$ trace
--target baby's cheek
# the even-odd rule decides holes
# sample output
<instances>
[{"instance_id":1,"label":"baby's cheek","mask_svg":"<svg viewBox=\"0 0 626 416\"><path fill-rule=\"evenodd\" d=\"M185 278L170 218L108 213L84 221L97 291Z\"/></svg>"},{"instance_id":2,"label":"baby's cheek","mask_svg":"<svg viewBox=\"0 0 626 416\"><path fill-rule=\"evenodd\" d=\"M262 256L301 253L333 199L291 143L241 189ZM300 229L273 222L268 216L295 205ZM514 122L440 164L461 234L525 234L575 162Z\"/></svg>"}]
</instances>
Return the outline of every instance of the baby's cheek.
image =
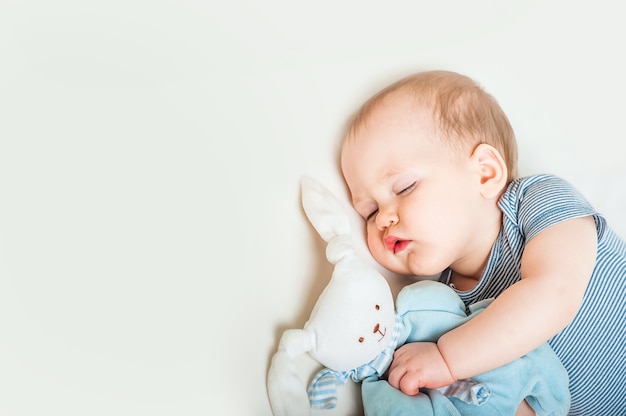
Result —
<instances>
[{"instance_id":1,"label":"baby's cheek","mask_svg":"<svg viewBox=\"0 0 626 416\"><path fill-rule=\"evenodd\" d=\"M380 237L374 236L368 233L367 243L369 251L377 262L386 267L388 262L388 251L385 247Z\"/></svg>"},{"instance_id":2,"label":"baby's cheek","mask_svg":"<svg viewBox=\"0 0 626 416\"><path fill-rule=\"evenodd\" d=\"M368 248L372 255L376 255L374 253L380 249L381 248L376 245L380 245L378 236L373 233L369 232L368 231L366 240Z\"/></svg>"}]
</instances>

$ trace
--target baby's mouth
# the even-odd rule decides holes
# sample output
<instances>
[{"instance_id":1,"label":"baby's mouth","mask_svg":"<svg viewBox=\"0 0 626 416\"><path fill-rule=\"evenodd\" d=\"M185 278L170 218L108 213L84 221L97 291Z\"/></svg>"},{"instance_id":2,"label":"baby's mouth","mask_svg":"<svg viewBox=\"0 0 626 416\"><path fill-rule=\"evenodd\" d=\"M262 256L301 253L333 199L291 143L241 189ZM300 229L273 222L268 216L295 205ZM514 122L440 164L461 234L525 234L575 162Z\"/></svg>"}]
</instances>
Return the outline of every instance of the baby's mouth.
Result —
<instances>
[{"instance_id":1,"label":"baby's mouth","mask_svg":"<svg viewBox=\"0 0 626 416\"><path fill-rule=\"evenodd\" d=\"M384 244L388 250L395 254L401 252L407 247L411 240L404 240L394 236L389 235L384 238Z\"/></svg>"}]
</instances>

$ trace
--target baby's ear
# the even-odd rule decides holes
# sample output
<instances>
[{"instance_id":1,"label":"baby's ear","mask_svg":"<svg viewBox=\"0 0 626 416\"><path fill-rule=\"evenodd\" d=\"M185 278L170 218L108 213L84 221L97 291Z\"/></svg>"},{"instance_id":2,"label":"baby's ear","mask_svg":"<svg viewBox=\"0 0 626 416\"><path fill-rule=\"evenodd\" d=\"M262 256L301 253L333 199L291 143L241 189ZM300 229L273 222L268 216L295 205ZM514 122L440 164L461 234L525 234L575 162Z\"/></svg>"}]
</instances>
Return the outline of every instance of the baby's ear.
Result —
<instances>
[{"instance_id":1,"label":"baby's ear","mask_svg":"<svg viewBox=\"0 0 626 416\"><path fill-rule=\"evenodd\" d=\"M475 166L480 179L481 187L481 195L486 198L497 198L502 190L507 185L508 170L504 159L498 150L489 144L482 143L477 146L472 153L471 159Z\"/></svg>"}]
</instances>

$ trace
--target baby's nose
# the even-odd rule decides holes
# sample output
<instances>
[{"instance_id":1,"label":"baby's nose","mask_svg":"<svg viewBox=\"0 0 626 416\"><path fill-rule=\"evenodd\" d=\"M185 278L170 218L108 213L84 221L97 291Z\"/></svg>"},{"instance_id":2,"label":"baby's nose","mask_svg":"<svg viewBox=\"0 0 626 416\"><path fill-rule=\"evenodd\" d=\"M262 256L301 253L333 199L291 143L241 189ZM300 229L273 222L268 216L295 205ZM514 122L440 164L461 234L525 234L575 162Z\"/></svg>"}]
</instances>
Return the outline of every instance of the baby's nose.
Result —
<instances>
[{"instance_id":1,"label":"baby's nose","mask_svg":"<svg viewBox=\"0 0 626 416\"><path fill-rule=\"evenodd\" d=\"M378 229L382 230L398 223L398 217L394 210L387 209L380 209L376 217L376 222Z\"/></svg>"}]
</instances>

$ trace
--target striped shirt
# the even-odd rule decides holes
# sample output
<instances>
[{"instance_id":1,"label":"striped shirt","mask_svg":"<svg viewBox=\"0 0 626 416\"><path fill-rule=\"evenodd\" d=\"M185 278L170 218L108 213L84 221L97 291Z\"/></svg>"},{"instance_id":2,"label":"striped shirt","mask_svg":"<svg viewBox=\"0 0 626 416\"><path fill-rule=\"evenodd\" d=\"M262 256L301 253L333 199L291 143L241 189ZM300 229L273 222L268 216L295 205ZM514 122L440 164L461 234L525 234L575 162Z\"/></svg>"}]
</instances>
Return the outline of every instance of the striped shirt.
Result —
<instances>
[{"instance_id":1,"label":"striped shirt","mask_svg":"<svg viewBox=\"0 0 626 416\"><path fill-rule=\"evenodd\" d=\"M626 244L607 225L606 221L572 186L562 179L549 175L537 175L514 180L500 199L498 204L503 213L503 227L493 247L486 267L481 278L472 290L458 292L466 305L491 297L495 297L520 279L521 258L526 242L550 226L568 219L591 216L595 219L598 236L598 248L596 264L586 290L581 308L571 323L548 342L562 362L569 375L572 401L569 416L599 416L626 415ZM442 280L449 284L449 273L443 273Z\"/></svg>"}]
</instances>

